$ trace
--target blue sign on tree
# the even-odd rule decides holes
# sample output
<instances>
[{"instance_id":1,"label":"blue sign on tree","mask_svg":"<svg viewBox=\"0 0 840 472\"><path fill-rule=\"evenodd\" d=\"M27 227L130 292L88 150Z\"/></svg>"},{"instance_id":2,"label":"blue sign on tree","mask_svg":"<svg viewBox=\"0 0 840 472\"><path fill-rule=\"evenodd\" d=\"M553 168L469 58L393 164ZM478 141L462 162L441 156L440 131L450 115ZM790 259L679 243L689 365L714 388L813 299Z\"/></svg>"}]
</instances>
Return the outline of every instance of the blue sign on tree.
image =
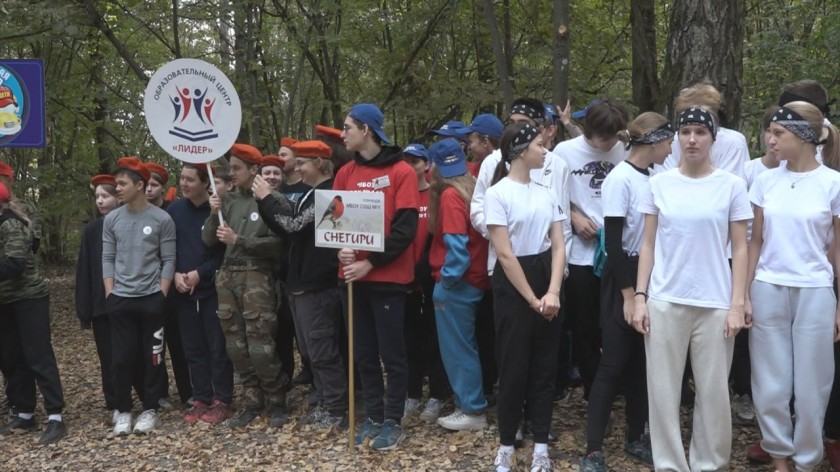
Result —
<instances>
[{"instance_id":1,"label":"blue sign on tree","mask_svg":"<svg viewBox=\"0 0 840 472\"><path fill-rule=\"evenodd\" d=\"M13 59L0 59L0 147L29 148L41 148L46 146L45 125L45 103L44 70L43 60L38 59L17 60Z\"/></svg>"}]
</instances>

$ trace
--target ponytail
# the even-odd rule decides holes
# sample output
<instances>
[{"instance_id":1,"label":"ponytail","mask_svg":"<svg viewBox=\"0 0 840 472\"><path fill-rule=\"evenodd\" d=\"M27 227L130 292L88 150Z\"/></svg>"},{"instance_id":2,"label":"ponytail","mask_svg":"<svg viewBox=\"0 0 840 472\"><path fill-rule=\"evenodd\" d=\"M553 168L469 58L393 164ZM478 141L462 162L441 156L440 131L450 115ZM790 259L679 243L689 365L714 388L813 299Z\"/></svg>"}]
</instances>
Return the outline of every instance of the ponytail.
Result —
<instances>
[{"instance_id":1,"label":"ponytail","mask_svg":"<svg viewBox=\"0 0 840 472\"><path fill-rule=\"evenodd\" d=\"M507 162L502 158L497 165L492 178L491 186L494 185L508 175L509 171L507 166Z\"/></svg>"},{"instance_id":2,"label":"ponytail","mask_svg":"<svg viewBox=\"0 0 840 472\"><path fill-rule=\"evenodd\" d=\"M828 133L826 140L821 153L824 165L836 171L840 171L840 133L834 125L830 123L826 123L823 127L827 129Z\"/></svg>"}]
</instances>

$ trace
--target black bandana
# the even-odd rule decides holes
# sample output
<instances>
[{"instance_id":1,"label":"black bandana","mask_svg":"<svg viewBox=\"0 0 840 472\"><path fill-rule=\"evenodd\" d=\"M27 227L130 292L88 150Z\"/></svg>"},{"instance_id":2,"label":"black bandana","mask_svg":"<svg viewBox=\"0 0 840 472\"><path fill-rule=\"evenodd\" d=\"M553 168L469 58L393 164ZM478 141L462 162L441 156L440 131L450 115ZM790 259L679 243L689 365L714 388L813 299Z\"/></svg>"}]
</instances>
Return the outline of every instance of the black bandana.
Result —
<instances>
[{"instance_id":1,"label":"black bandana","mask_svg":"<svg viewBox=\"0 0 840 472\"><path fill-rule=\"evenodd\" d=\"M520 156L527 148L530 144L539 134L539 130L529 124L525 124L523 128L517 133L509 145L506 152L503 156L506 162L511 162Z\"/></svg>"},{"instance_id":2,"label":"black bandana","mask_svg":"<svg viewBox=\"0 0 840 472\"><path fill-rule=\"evenodd\" d=\"M700 125L706 127L710 132L714 140L716 137L716 126L714 116L709 112L703 109L695 107L691 107L683 111L680 115L678 121L678 128L681 128L687 125Z\"/></svg>"},{"instance_id":3,"label":"black bandana","mask_svg":"<svg viewBox=\"0 0 840 472\"><path fill-rule=\"evenodd\" d=\"M510 115L516 114L520 114L528 117L535 121L540 120L544 118L544 111L539 111L532 107L526 104L517 104L512 107L510 111Z\"/></svg>"},{"instance_id":4,"label":"black bandana","mask_svg":"<svg viewBox=\"0 0 840 472\"><path fill-rule=\"evenodd\" d=\"M656 129L638 138L631 137L626 146L626 149L629 150L631 146L639 144L654 144L670 138L674 136L675 132L671 123L666 121L665 123Z\"/></svg>"},{"instance_id":5,"label":"black bandana","mask_svg":"<svg viewBox=\"0 0 840 472\"><path fill-rule=\"evenodd\" d=\"M779 124L792 133L804 141L808 143L819 145L825 144L825 140L821 140L819 135L814 131L812 124L792 109L783 106L779 108L772 118L771 122Z\"/></svg>"},{"instance_id":6,"label":"black bandana","mask_svg":"<svg viewBox=\"0 0 840 472\"><path fill-rule=\"evenodd\" d=\"M796 101L801 101L812 104L820 110L827 119L830 115L830 105L835 102L832 100L825 104L821 106L815 103L811 100L807 98L797 94L787 91L783 91L779 99L778 106L783 107L787 104Z\"/></svg>"}]
</instances>

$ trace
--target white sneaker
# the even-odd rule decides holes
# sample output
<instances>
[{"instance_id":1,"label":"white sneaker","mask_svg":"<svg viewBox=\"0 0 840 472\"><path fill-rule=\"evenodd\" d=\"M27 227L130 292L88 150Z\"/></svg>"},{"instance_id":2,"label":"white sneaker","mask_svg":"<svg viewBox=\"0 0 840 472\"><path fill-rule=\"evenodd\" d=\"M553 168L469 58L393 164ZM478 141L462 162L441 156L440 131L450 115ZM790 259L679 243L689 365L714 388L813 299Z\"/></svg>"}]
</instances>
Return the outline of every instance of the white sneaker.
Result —
<instances>
[{"instance_id":1,"label":"white sneaker","mask_svg":"<svg viewBox=\"0 0 840 472\"><path fill-rule=\"evenodd\" d=\"M161 409L168 410L174 409L174 405L172 403L169 399L170 398L160 398L158 402L158 403Z\"/></svg>"},{"instance_id":2,"label":"white sneaker","mask_svg":"<svg viewBox=\"0 0 840 472\"><path fill-rule=\"evenodd\" d=\"M553 465L548 454L534 454L533 457L531 467L531 472L549 472L553 470Z\"/></svg>"},{"instance_id":3,"label":"white sneaker","mask_svg":"<svg viewBox=\"0 0 840 472\"><path fill-rule=\"evenodd\" d=\"M160 421L156 410L150 409L141 413L136 422L133 431L136 434L145 434L155 429L159 426Z\"/></svg>"},{"instance_id":4,"label":"white sneaker","mask_svg":"<svg viewBox=\"0 0 840 472\"><path fill-rule=\"evenodd\" d=\"M487 426L486 416L482 413L476 414L469 414L465 413L460 409L456 409L452 414L437 419L437 424L446 429L455 431L470 430L484 430Z\"/></svg>"},{"instance_id":5,"label":"white sneaker","mask_svg":"<svg viewBox=\"0 0 840 472\"><path fill-rule=\"evenodd\" d=\"M113 433L118 436L123 435L127 435L131 433L132 416L130 412L124 413L120 413L119 411L115 410L116 415L114 419L114 424Z\"/></svg>"},{"instance_id":6,"label":"white sneaker","mask_svg":"<svg viewBox=\"0 0 840 472\"><path fill-rule=\"evenodd\" d=\"M505 450L501 447L497 450L497 455L494 461L494 467L497 472L508 472L513 469L514 463L514 451L512 447L510 450Z\"/></svg>"},{"instance_id":7,"label":"white sneaker","mask_svg":"<svg viewBox=\"0 0 840 472\"><path fill-rule=\"evenodd\" d=\"M409 417L416 414L420 410L421 402L419 399L409 398L405 400L404 413L403 417Z\"/></svg>"},{"instance_id":8,"label":"white sneaker","mask_svg":"<svg viewBox=\"0 0 840 472\"><path fill-rule=\"evenodd\" d=\"M421 420L427 423L431 423L435 422L438 418L441 410L443 406L443 401L435 398L430 398L426 404L424 410L421 412L420 417Z\"/></svg>"},{"instance_id":9,"label":"white sneaker","mask_svg":"<svg viewBox=\"0 0 840 472\"><path fill-rule=\"evenodd\" d=\"M118 417L120 413L119 410L115 409L114 409L112 413L111 422L112 425L115 425L117 422Z\"/></svg>"},{"instance_id":10,"label":"white sneaker","mask_svg":"<svg viewBox=\"0 0 840 472\"><path fill-rule=\"evenodd\" d=\"M736 396L732 404L733 413L732 414L733 423L739 425L750 425L755 424L756 419L753 404L749 395L747 394Z\"/></svg>"}]
</instances>

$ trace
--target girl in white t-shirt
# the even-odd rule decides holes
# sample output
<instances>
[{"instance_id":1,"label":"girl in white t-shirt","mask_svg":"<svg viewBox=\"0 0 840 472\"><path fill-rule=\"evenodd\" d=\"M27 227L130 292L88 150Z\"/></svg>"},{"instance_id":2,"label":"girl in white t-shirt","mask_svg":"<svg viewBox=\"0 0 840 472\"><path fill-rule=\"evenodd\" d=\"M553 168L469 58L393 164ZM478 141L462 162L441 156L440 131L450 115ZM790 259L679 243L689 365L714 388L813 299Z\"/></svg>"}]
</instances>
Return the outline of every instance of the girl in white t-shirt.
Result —
<instances>
[{"instance_id":1,"label":"girl in white t-shirt","mask_svg":"<svg viewBox=\"0 0 840 472\"><path fill-rule=\"evenodd\" d=\"M497 167L494 183L487 191L484 202L487 228L498 258L492 277L499 384L497 401L500 444L494 464L496 472L509 472L513 466L514 442L518 426L522 418L524 401L528 402L535 444L531 468L532 472L548 472L552 467L547 447L552 411L552 402L562 322L557 316L560 308L560 293L566 257L562 223L566 217L553 193L530 179L530 170L543 167L546 151L538 129L528 123L516 123L506 127L501 140L502 159Z\"/></svg>"},{"instance_id":2,"label":"girl in white t-shirt","mask_svg":"<svg viewBox=\"0 0 840 472\"><path fill-rule=\"evenodd\" d=\"M638 209L645 214L645 225L638 270L633 321L636 329L645 334L647 378L652 449L655 469L677 471L726 470L731 450L731 416L727 381L732 357L734 337L744 325L744 306L747 258L746 223L752 216L744 180L712 165L710 151L716 135L716 120L706 109L691 107L679 114L679 136L682 158L681 166L650 178L650 190ZM690 350L696 391L692 437L688 462L684 453L680 424L680 392L686 357ZM730 271L726 244L731 241L732 267Z\"/></svg>"},{"instance_id":3,"label":"girl in white t-shirt","mask_svg":"<svg viewBox=\"0 0 840 472\"><path fill-rule=\"evenodd\" d=\"M580 463L583 472L607 471L602 449L604 437L616 393L621 387L626 400L626 417L627 427L625 453L652 466L650 443L643 435L648 416L644 345L644 337L633 329L632 320L636 271L643 233L644 215L637 210L639 202L646 194L649 185L650 169L653 164L662 164L670 152L675 133L671 124L665 117L653 112L646 112L637 117L619 136L631 153L628 159L618 164L606 178L602 186L602 196L607 258L601 278L600 326L602 335L602 354L589 396L587 416L587 451Z\"/></svg>"},{"instance_id":4,"label":"girl in white t-shirt","mask_svg":"<svg viewBox=\"0 0 840 472\"><path fill-rule=\"evenodd\" d=\"M792 457L797 470L813 470L823 458L822 428L834 375L833 342L840 340L840 313L832 287L834 280L832 261L838 266L840 250L829 251L830 242L840 237L840 174L819 163L815 157L816 146L823 144L823 162L837 162L840 142L837 129L829 125L827 139L822 140L823 120L819 109L807 102L795 101L778 108L772 119L769 145L786 165L760 174L750 190L750 199L754 206L755 216L750 246L748 279L752 284L746 306L747 320L753 323L750 338L753 398L763 439L760 446L771 455L777 472L789 472L787 458ZM795 427L788 407L792 396L796 420Z\"/></svg>"}]
</instances>

